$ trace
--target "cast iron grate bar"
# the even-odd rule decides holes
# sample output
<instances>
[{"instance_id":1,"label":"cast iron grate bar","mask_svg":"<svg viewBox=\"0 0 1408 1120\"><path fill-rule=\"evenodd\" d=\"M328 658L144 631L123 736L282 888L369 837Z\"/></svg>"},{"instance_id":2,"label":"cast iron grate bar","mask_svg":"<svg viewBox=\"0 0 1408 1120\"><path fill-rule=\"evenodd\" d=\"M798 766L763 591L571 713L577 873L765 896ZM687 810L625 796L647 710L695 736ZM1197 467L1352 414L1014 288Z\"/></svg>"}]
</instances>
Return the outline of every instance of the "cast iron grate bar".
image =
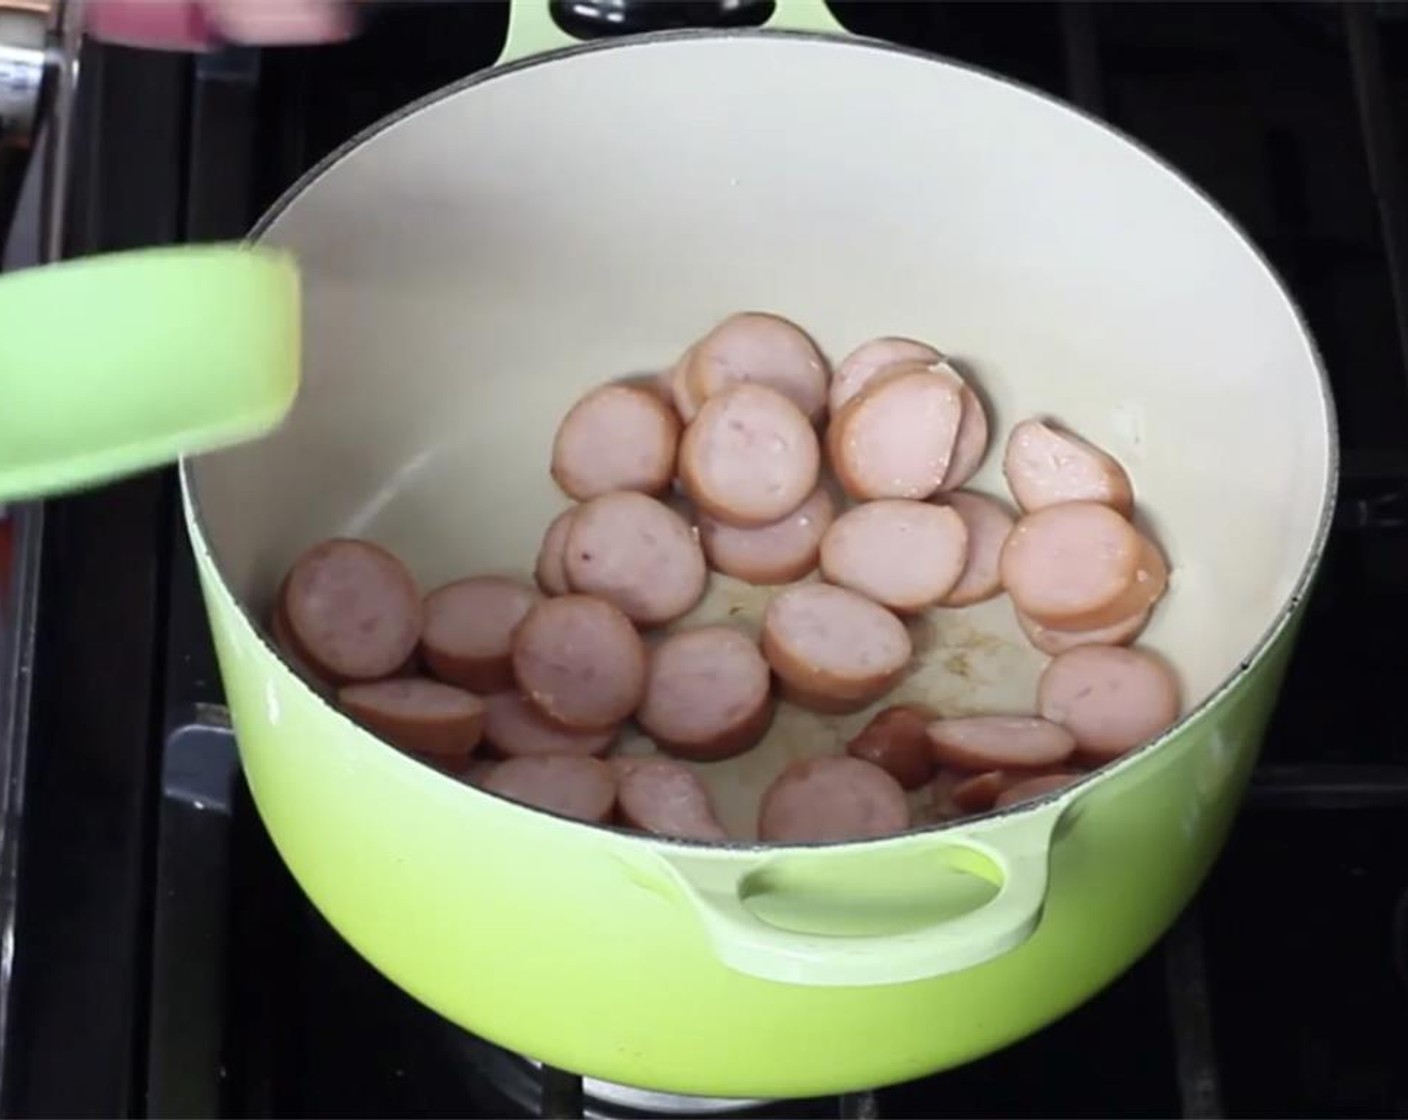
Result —
<instances>
[{"instance_id":1,"label":"cast iron grate bar","mask_svg":"<svg viewBox=\"0 0 1408 1120\"><path fill-rule=\"evenodd\" d=\"M1098 39L1095 24L1095 12L1089 0L1065 0L1059 7L1067 85L1073 102L1088 112L1101 116L1105 114L1104 85L1100 67Z\"/></svg>"},{"instance_id":2,"label":"cast iron grate bar","mask_svg":"<svg viewBox=\"0 0 1408 1120\"><path fill-rule=\"evenodd\" d=\"M879 1120L880 1114L877 1094L873 1091L842 1094L839 1100L839 1109L838 1114L841 1120Z\"/></svg>"},{"instance_id":3,"label":"cast iron grate bar","mask_svg":"<svg viewBox=\"0 0 1408 1120\"><path fill-rule=\"evenodd\" d=\"M583 1116L584 1099L582 1076L545 1065L540 1067L541 1105L541 1114L544 1120L577 1120Z\"/></svg>"},{"instance_id":4,"label":"cast iron grate bar","mask_svg":"<svg viewBox=\"0 0 1408 1120\"><path fill-rule=\"evenodd\" d=\"M1167 937L1165 944L1165 976L1171 1025L1173 1030L1182 1116L1191 1120L1212 1120L1224 1116L1213 1037L1211 1005L1204 959L1201 925L1196 907L1187 911Z\"/></svg>"},{"instance_id":5,"label":"cast iron grate bar","mask_svg":"<svg viewBox=\"0 0 1408 1120\"><path fill-rule=\"evenodd\" d=\"M1347 809L1408 807L1408 765L1335 765L1313 764L1262 766L1254 773L1247 803L1255 808L1340 810Z\"/></svg>"}]
</instances>

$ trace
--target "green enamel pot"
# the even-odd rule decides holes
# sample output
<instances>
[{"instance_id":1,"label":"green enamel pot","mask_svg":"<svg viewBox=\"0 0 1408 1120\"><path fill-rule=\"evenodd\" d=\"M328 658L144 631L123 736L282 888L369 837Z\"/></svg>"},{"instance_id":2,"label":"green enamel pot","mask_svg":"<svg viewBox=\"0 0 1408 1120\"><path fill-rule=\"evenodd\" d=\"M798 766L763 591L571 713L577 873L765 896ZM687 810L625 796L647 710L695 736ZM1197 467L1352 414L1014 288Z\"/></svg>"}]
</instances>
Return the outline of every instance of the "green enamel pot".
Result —
<instances>
[{"instance_id":1,"label":"green enamel pot","mask_svg":"<svg viewBox=\"0 0 1408 1120\"><path fill-rule=\"evenodd\" d=\"M449 1020L496 1043L595 1078L673 1092L732 1097L795 1097L898 1082L984 1056L1065 1014L1119 975L1169 927L1215 860L1243 796L1329 527L1337 471L1333 407L1311 338L1279 281L1239 229L1168 166L1100 123L1006 79L829 28L819 6L780 4L781 28L671 33L570 45L533 3L515 4L505 61L372 126L309 173L259 223L254 245L298 260L302 276L303 383L286 421L267 438L184 461L184 503L243 764L260 814L289 868L326 919L379 971ZM371 536L404 557L425 587L477 571L527 571L546 523L564 504L546 471L554 425L578 394L604 379L661 368L720 317L745 307L776 311L806 326L833 358L875 334L913 335L956 355L989 398L995 432L1030 414L1052 414L1121 457L1174 568L1170 592L1142 640L1179 669L1188 713L1172 731L1057 794L1010 810L884 840L808 847L680 843L574 822L505 801L400 755L339 714L277 655L263 626L279 579L298 551L327 535ZM930 620L919 667L896 695L955 712L1030 709L1041 663L1002 599ZM700 769L734 832L748 836L760 786L788 756L832 751L869 713L833 720L793 712L755 753ZM720 580L700 611L754 624L762 595ZM996 453L973 486L1003 493Z\"/></svg>"}]
</instances>

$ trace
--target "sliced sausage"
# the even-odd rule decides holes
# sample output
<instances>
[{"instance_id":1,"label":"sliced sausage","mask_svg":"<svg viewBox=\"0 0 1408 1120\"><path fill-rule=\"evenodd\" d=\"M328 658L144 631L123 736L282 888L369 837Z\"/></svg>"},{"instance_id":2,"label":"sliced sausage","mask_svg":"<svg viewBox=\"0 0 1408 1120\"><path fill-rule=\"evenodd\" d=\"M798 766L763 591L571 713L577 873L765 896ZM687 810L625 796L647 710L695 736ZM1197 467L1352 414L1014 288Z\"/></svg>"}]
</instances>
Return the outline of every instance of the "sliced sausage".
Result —
<instances>
[{"instance_id":1,"label":"sliced sausage","mask_svg":"<svg viewBox=\"0 0 1408 1120\"><path fill-rule=\"evenodd\" d=\"M341 538L315 544L296 560L283 584L280 605L289 638L299 658L318 676L334 684L383 678L397 671L412 655L420 638L423 621L421 597L413 577L399 559L380 546L364 540Z\"/></svg>"},{"instance_id":2,"label":"sliced sausage","mask_svg":"<svg viewBox=\"0 0 1408 1120\"><path fill-rule=\"evenodd\" d=\"M849 841L885 836L904 831L910 826L910 811L904 790L890 774L870 762L844 755L804 758L792 762L765 792L760 805L758 832L761 841L783 843L811 843Z\"/></svg>"},{"instance_id":3,"label":"sliced sausage","mask_svg":"<svg viewBox=\"0 0 1408 1120\"><path fill-rule=\"evenodd\" d=\"M621 723L634 712L643 697L647 666L644 645L630 620L606 599L572 593L536 603L515 631L512 654L513 669L519 688L548 719L570 729L604 731Z\"/></svg>"},{"instance_id":4,"label":"sliced sausage","mask_svg":"<svg viewBox=\"0 0 1408 1120\"><path fill-rule=\"evenodd\" d=\"M1157 736L1178 721L1180 706L1180 691L1175 672L1158 656L1143 650L1111 646L1084 645L1058 655L1047 666L1038 681L1037 694L1039 714L1071 731L1084 756L1105 762Z\"/></svg>"},{"instance_id":5,"label":"sliced sausage","mask_svg":"<svg viewBox=\"0 0 1408 1120\"><path fill-rule=\"evenodd\" d=\"M1096 629L1116 623L1151 606L1166 590L1169 570L1158 548L1127 520L1108 506L1092 502L1073 502L1047 507L1026 515L1017 522L1002 548L999 565L1002 582L1017 608L1042 625L1073 631Z\"/></svg>"},{"instance_id":6,"label":"sliced sausage","mask_svg":"<svg viewBox=\"0 0 1408 1120\"><path fill-rule=\"evenodd\" d=\"M338 703L347 714L377 735L402 750L451 765L466 763L481 740L486 707L480 698L453 686L423 678L402 678L346 685L338 691Z\"/></svg>"},{"instance_id":7,"label":"sliced sausage","mask_svg":"<svg viewBox=\"0 0 1408 1120\"><path fill-rule=\"evenodd\" d=\"M554 755L598 756L605 754L617 737L619 727L613 726L604 730L576 731L555 724L546 718L534 705L518 692L503 692L484 697L485 709L484 738L500 754L507 757Z\"/></svg>"},{"instance_id":8,"label":"sliced sausage","mask_svg":"<svg viewBox=\"0 0 1408 1120\"><path fill-rule=\"evenodd\" d=\"M951 607L965 607L994 597L1002 591L999 563L1002 548L1015 523L1013 517L996 500L975 492L957 490L942 496L942 500L957 513L966 527L968 544L966 562L959 580L943 598L943 605Z\"/></svg>"},{"instance_id":9,"label":"sliced sausage","mask_svg":"<svg viewBox=\"0 0 1408 1120\"><path fill-rule=\"evenodd\" d=\"M962 518L953 508L907 499L881 499L858 505L839 516L823 536L820 549L820 570L827 580L853 590L893 610L903 612L917 612L937 604L955 588L965 568L968 555L968 531Z\"/></svg>"},{"instance_id":10,"label":"sliced sausage","mask_svg":"<svg viewBox=\"0 0 1408 1120\"><path fill-rule=\"evenodd\" d=\"M631 385L609 384L594 389L575 404L559 425L552 448L551 475L569 497L583 501L619 489L652 494L663 493L672 484L681 424L677 415L655 392Z\"/></svg>"},{"instance_id":11,"label":"sliced sausage","mask_svg":"<svg viewBox=\"0 0 1408 1120\"><path fill-rule=\"evenodd\" d=\"M1008 774L995 770L964 777L959 775L948 794L949 798L962 814L984 813L992 809L1001 793L1011 783Z\"/></svg>"},{"instance_id":12,"label":"sliced sausage","mask_svg":"<svg viewBox=\"0 0 1408 1120\"><path fill-rule=\"evenodd\" d=\"M774 711L769 668L753 639L727 626L710 626L680 631L664 639L651 651L644 699L636 715L642 729L665 752L694 761L716 761L742 753L756 744L770 727Z\"/></svg>"},{"instance_id":13,"label":"sliced sausage","mask_svg":"<svg viewBox=\"0 0 1408 1120\"><path fill-rule=\"evenodd\" d=\"M965 382L961 387L962 413L949 465L940 487L941 492L955 490L967 483L979 470L986 455L989 439L989 424L985 407L977 392Z\"/></svg>"},{"instance_id":14,"label":"sliced sausage","mask_svg":"<svg viewBox=\"0 0 1408 1120\"><path fill-rule=\"evenodd\" d=\"M1133 494L1129 477L1118 461L1101 449L1073 434L1045 421L1030 419L1014 425L1007 442L1003 464L1004 474L1015 499L1026 513L1064 502L1086 501L1104 503L1128 518L1133 508Z\"/></svg>"},{"instance_id":15,"label":"sliced sausage","mask_svg":"<svg viewBox=\"0 0 1408 1120\"><path fill-rule=\"evenodd\" d=\"M728 838L716 817L707 791L701 781L682 764L667 759L646 758L631 760L631 764L616 770L618 782L617 809L622 822L632 828L666 837L707 841L722 841Z\"/></svg>"},{"instance_id":16,"label":"sliced sausage","mask_svg":"<svg viewBox=\"0 0 1408 1120\"><path fill-rule=\"evenodd\" d=\"M762 385L739 384L709 398L686 430L679 455L680 480L687 495L704 513L734 526L754 527L772 524L795 511L817 487L820 465L820 448L816 433L805 415L789 399Z\"/></svg>"},{"instance_id":17,"label":"sliced sausage","mask_svg":"<svg viewBox=\"0 0 1408 1120\"><path fill-rule=\"evenodd\" d=\"M535 589L516 580L498 576L480 576L458 580L432 591L423 601L424 621L420 650L425 667L438 679L479 694L513 688L511 653L513 631L542 596Z\"/></svg>"},{"instance_id":18,"label":"sliced sausage","mask_svg":"<svg viewBox=\"0 0 1408 1120\"><path fill-rule=\"evenodd\" d=\"M853 499L903 498L924 499L936 491L947 475L962 415L962 386L959 379L917 363L892 366L860 392L834 417L827 433L829 461L842 487Z\"/></svg>"},{"instance_id":19,"label":"sliced sausage","mask_svg":"<svg viewBox=\"0 0 1408 1120\"><path fill-rule=\"evenodd\" d=\"M572 506L558 514L549 525L544 534L535 565L535 580L542 591L549 595L561 595L570 592L565 569L565 561L568 533L579 507Z\"/></svg>"},{"instance_id":20,"label":"sliced sausage","mask_svg":"<svg viewBox=\"0 0 1408 1120\"><path fill-rule=\"evenodd\" d=\"M935 759L941 765L961 770L982 772L994 770L1023 769L1028 770L1055 765L1068 759L1076 747L1075 737L1064 727L1042 718L1001 716L974 716L936 720L928 725L927 732Z\"/></svg>"},{"instance_id":21,"label":"sliced sausage","mask_svg":"<svg viewBox=\"0 0 1408 1120\"><path fill-rule=\"evenodd\" d=\"M701 542L707 561L716 571L756 585L774 585L797 581L817 567L821 538L835 519L835 503L826 489L819 486L801 506L778 522L754 528L741 528L727 524L702 512L695 514Z\"/></svg>"},{"instance_id":22,"label":"sliced sausage","mask_svg":"<svg viewBox=\"0 0 1408 1120\"><path fill-rule=\"evenodd\" d=\"M1017 621L1032 645L1041 652L1054 656L1082 645L1125 645L1133 641L1144 630L1152 613L1151 608L1146 608L1126 619L1098 629L1083 631L1068 631L1045 627L1020 611L1015 611Z\"/></svg>"},{"instance_id":23,"label":"sliced sausage","mask_svg":"<svg viewBox=\"0 0 1408 1120\"><path fill-rule=\"evenodd\" d=\"M483 783L499 764L497 760L475 756L469 759L465 765L456 771L456 776L465 784L477 787L482 787Z\"/></svg>"},{"instance_id":24,"label":"sliced sausage","mask_svg":"<svg viewBox=\"0 0 1408 1120\"><path fill-rule=\"evenodd\" d=\"M846 745L847 753L882 768L893 777L907 790L917 789L933 779L936 766L931 745L927 735L927 725L935 718L932 711L917 705L895 705L882 710Z\"/></svg>"},{"instance_id":25,"label":"sliced sausage","mask_svg":"<svg viewBox=\"0 0 1408 1120\"><path fill-rule=\"evenodd\" d=\"M675 364L664 376L670 391L670 397L677 413L686 425L694 419L702 403L694 394L690 388L687 374L693 354L693 346L678 359Z\"/></svg>"},{"instance_id":26,"label":"sliced sausage","mask_svg":"<svg viewBox=\"0 0 1408 1120\"><path fill-rule=\"evenodd\" d=\"M697 536L687 521L664 503L639 493L622 491L596 497L580 506L567 529L564 569L567 582L574 591L607 599L640 626L662 625L690 611L705 594L708 570Z\"/></svg>"},{"instance_id":27,"label":"sliced sausage","mask_svg":"<svg viewBox=\"0 0 1408 1120\"><path fill-rule=\"evenodd\" d=\"M1078 773L1061 772L1037 776L1009 784L997 796L993 807L1001 808L1032 799L1044 796L1073 784L1083 776Z\"/></svg>"},{"instance_id":28,"label":"sliced sausage","mask_svg":"<svg viewBox=\"0 0 1408 1120\"><path fill-rule=\"evenodd\" d=\"M881 697L903 677L913 651L909 632L893 613L853 591L823 583L807 583L786 588L773 596L764 613L761 650L775 673L789 689L792 700L805 706L836 712L856 710Z\"/></svg>"},{"instance_id":29,"label":"sliced sausage","mask_svg":"<svg viewBox=\"0 0 1408 1120\"><path fill-rule=\"evenodd\" d=\"M521 803L568 817L594 823L604 823L610 819L616 799L616 784L614 772L605 762L594 758L555 755L511 758L499 764L481 783L482 789Z\"/></svg>"},{"instance_id":30,"label":"sliced sausage","mask_svg":"<svg viewBox=\"0 0 1408 1120\"><path fill-rule=\"evenodd\" d=\"M929 367L945 361L945 356L928 344L903 337L881 337L862 343L839 363L830 384L829 406L833 415L837 413L881 371L900 363L919 363Z\"/></svg>"},{"instance_id":31,"label":"sliced sausage","mask_svg":"<svg viewBox=\"0 0 1408 1120\"><path fill-rule=\"evenodd\" d=\"M727 317L691 348L685 374L687 393L700 404L739 383L761 384L783 395L811 420L819 420L826 406L829 370L816 345L801 328L781 317L764 313L746 312Z\"/></svg>"}]
</instances>

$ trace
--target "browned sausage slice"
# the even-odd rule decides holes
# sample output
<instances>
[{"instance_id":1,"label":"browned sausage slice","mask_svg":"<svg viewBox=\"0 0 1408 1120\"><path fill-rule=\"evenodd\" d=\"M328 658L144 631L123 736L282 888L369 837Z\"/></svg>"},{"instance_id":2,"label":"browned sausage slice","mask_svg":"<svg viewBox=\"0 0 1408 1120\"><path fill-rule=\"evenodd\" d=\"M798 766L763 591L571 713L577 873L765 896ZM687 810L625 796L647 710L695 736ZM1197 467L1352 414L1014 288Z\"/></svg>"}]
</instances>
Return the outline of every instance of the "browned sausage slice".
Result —
<instances>
[{"instance_id":1,"label":"browned sausage slice","mask_svg":"<svg viewBox=\"0 0 1408 1120\"><path fill-rule=\"evenodd\" d=\"M782 317L764 313L737 313L717 325L691 348L685 373L688 394L700 404L740 382L763 385L787 397L809 420L819 420L826 405L829 371L817 347L802 329Z\"/></svg>"},{"instance_id":2,"label":"browned sausage slice","mask_svg":"<svg viewBox=\"0 0 1408 1120\"><path fill-rule=\"evenodd\" d=\"M604 823L611 817L616 797L616 782L612 769L599 759L576 756L534 756L513 758L500 763L481 783L482 789L530 806L592 823Z\"/></svg>"},{"instance_id":3,"label":"browned sausage slice","mask_svg":"<svg viewBox=\"0 0 1408 1120\"><path fill-rule=\"evenodd\" d=\"M677 513L660 501L638 493L622 491L600 496L580 506L568 529L564 565L567 582L574 591L598 596L613 603L633 621L643 626L662 625L690 611L705 594L708 568L694 529Z\"/></svg>"},{"instance_id":4,"label":"browned sausage slice","mask_svg":"<svg viewBox=\"0 0 1408 1120\"><path fill-rule=\"evenodd\" d=\"M631 759L630 765L617 768L618 787L617 808L624 824L639 830L673 838L723 842L728 837L717 820L708 793L703 784L692 772L679 763L665 758Z\"/></svg>"},{"instance_id":5,"label":"browned sausage slice","mask_svg":"<svg viewBox=\"0 0 1408 1120\"><path fill-rule=\"evenodd\" d=\"M440 680L479 694L513 688L511 653L513 631L541 596L536 590L516 580L497 576L480 576L458 580L432 591L425 599L421 655L428 671Z\"/></svg>"},{"instance_id":6,"label":"browned sausage slice","mask_svg":"<svg viewBox=\"0 0 1408 1120\"><path fill-rule=\"evenodd\" d=\"M962 413L949 465L940 487L941 492L955 490L965 485L980 468L987 451L989 439L989 424L983 401L969 384L963 383L961 387Z\"/></svg>"},{"instance_id":7,"label":"browned sausage slice","mask_svg":"<svg viewBox=\"0 0 1408 1120\"><path fill-rule=\"evenodd\" d=\"M629 385L609 384L594 389L576 403L561 422L553 442L551 476L568 496L583 501L619 489L653 494L663 493L673 481L680 426L678 415L656 392Z\"/></svg>"},{"instance_id":8,"label":"browned sausage slice","mask_svg":"<svg viewBox=\"0 0 1408 1120\"><path fill-rule=\"evenodd\" d=\"M1017 620L1031 644L1041 652L1054 656L1082 645L1125 645L1131 642L1143 631L1151 616L1151 608L1145 608L1126 619L1094 630L1080 631L1059 630L1043 626L1019 610L1015 611Z\"/></svg>"},{"instance_id":9,"label":"browned sausage slice","mask_svg":"<svg viewBox=\"0 0 1408 1120\"><path fill-rule=\"evenodd\" d=\"M837 367L830 384L829 406L833 415L837 413L883 370L900 363L919 363L930 367L946 360L941 353L928 344L903 337L881 337L863 343L845 357Z\"/></svg>"},{"instance_id":10,"label":"browned sausage slice","mask_svg":"<svg viewBox=\"0 0 1408 1120\"><path fill-rule=\"evenodd\" d=\"M820 466L820 448L816 433L805 415L785 397L761 385L739 384L709 398L686 430L679 455L680 479L686 493L702 511L721 521L743 527L767 526L791 514L809 497L817 485Z\"/></svg>"},{"instance_id":11,"label":"browned sausage slice","mask_svg":"<svg viewBox=\"0 0 1408 1120\"><path fill-rule=\"evenodd\" d=\"M520 689L543 714L564 727L580 730L607 730L621 723L634 712L643 697L646 672L646 655L643 643L629 619L605 599L574 594L544 600L535 605L515 631L512 655L515 676Z\"/></svg>"},{"instance_id":12,"label":"browned sausage slice","mask_svg":"<svg viewBox=\"0 0 1408 1120\"><path fill-rule=\"evenodd\" d=\"M879 698L899 681L907 668L913 649L908 631L895 615L853 591L820 582L790 586L776 594L765 609L761 649L776 675L790 688L795 702L832 711L856 710Z\"/></svg>"},{"instance_id":13,"label":"browned sausage slice","mask_svg":"<svg viewBox=\"0 0 1408 1120\"><path fill-rule=\"evenodd\" d=\"M535 580L542 591L549 595L561 595L570 592L565 569L567 538L578 507L572 506L557 515L545 531L535 565Z\"/></svg>"},{"instance_id":14,"label":"browned sausage slice","mask_svg":"<svg viewBox=\"0 0 1408 1120\"><path fill-rule=\"evenodd\" d=\"M1071 502L1044 508L1019 519L1003 546L999 564L1002 581L1018 610L1045 626L1074 631L1096 629L1116 623L1152 605L1167 589L1168 569L1158 548L1127 520L1105 504L1090 502Z\"/></svg>"},{"instance_id":15,"label":"browned sausage slice","mask_svg":"<svg viewBox=\"0 0 1408 1120\"><path fill-rule=\"evenodd\" d=\"M1043 796L1073 784L1083 776L1079 773L1059 772L1034 777L1007 785L997 796L994 806L1000 808Z\"/></svg>"},{"instance_id":16,"label":"browned sausage slice","mask_svg":"<svg viewBox=\"0 0 1408 1120\"><path fill-rule=\"evenodd\" d=\"M1127 517L1133 509L1133 494L1129 477L1118 461L1101 449L1073 434L1044 421L1029 419L1014 426L1008 438L1003 465L1004 474L1015 499L1026 513L1064 502L1089 501L1105 504Z\"/></svg>"},{"instance_id":17,"label":"browned sausage slice","mask_svg":"<svg viewBox=\"0 0 1408 1120\"><path fill-rule=\"evenodd\" d=\"M829 461L842 487L854 499L900 498L923 499L937 491L948 471L962 415L961 381L950 375L917 363L892 366L854 397L833 419L827 434Z\"/></svg>"},{"instance_id":18,"label":"browned sausage slice","mask_svg":"<svg viewBox=\"0 0 1408 1120\"><path fill-rule=\"evenodd\" d=\"M419 589L406 567L388 551L368 541L343 538L324 541L305 551L295 562L283 584L281 605L288 635L299 657L319 676L334 684L385 677L397 671L412 656L420 637L423 621Z\"/></svg>"},{"instance_id":19,"label":"browned sausage slice","mask_svg":"<svg viewBox=\"0 0 1408 1120\"><path fill-rule=\"evenodd\" d=\"M949 795L954 805L964 814L984 813L992 809L1001 793L1011 781L1003 771L988 771L979 774L963 777L954 784Z\"/></svg>"},{"instance_id":20,"label":"browned sausage slice","mask_svg":"<svg viewBox=\"0 0 1408 1120\"><path fill-rule=\"evenodd\" d=\"M693 761L716 761L742 753L755 745L767 731L773 716L770 670L755 642L737 630L724 626L710 626L681 631L664 639L651 652L644 699L637 713L637 722L663 751Z\"/></svg>"},{"instance_id":21,"label":"browned sausage slice","mask_svg":"<svg viewBox=\"0 0 1408 1120\"><path fill-rule=\"evenodd\" d=\"M827 580L857 592L894 611L918 612L938 603L955 588L967 564L969 544L966 523L954 508L904 499L881 499L858 505L837 518L821 540L819 569Z\"/></svg>"},{"instance_id":22,"label":"browned sausage slice","mask_svg":"<svg viewBox=\"0 0 1408 1120\"><path fill-rule=\"evenodd\" d=\"M518 692L504 692L485 697L485 713L484 736L488 743L501 754L508 757L547 755L569 755L596 756L604 754L616 739L618 730L615 726L599 731L576 731L553 724L530 702Z\"/></svg>"},{"instance_id":23,"label":"browned sausage slice","mask_svg":"<svg viewBox=\"0 0 1408 1120\"><path fill-rule=\"evenodd\" d=\"M935 758L940 765L962 770L980 772L1011 769L1033 769L1055 765L1069 758L1076 746L1076 738L1064 727L1039 717L974 716L936 720L928 725L927 731Z\"/></svg>"},{"instance_id":24,"label":"browned sausage slice","mask_svg":"<svg viewBox=\"0 0 1408 1120\"><path fill-rule=\"evenodd\" d=\"M907 790L917 789L932 780L936 766L926 728L934 718L934 712L917 705L896 705L881 710L847 745L847 753L882 768L893 777Z\"/></svg>"},{"instance_id":25,"label":"browned sausage slice","mask_svg":"<svg viewBox=\"0 0 1408 1120\"><path fill-rule=\"evenodd\" d=\"M943 606L965 607L994 597L1002 591L999 563L1002 548L1015 523L1013 517L995 500L979 493L958 490L943 496L942 500L956 512L966 527L968 544L966 562L960 579L943 598Z\"/></svg>"},{"instance_id":26,"label":"browned sausage slice","mask_svg":"<svg viewBox=\"0 0 1408 1120\"><path fill-rule=\"evenodd\" d=\"M401 678L345 685L338 691L338 703L351 717L388 742L407 752L425 756L444 765L464 764L481 741L485 712L484 703L477 697L456 687L423 678Z\"/></svg>"},{"instance_id":27,"label":"browned sausage slice","mask_svg":"<svg viewBox=\"0 0 1408 1120\"><path fill-rule=\"evenodd\" d=\"M885 836L903 831L911 825L909 808L903 787L888 773L872 763L844 755L804 758L792 762L766 791L761 802L758 830L761 841L781 843L810 843L849 841Z\"/></svg>"},{"instance_id":28,"label":"browned sausage slice","mask_svg":"<svg viewBox=\"0 0 1408 1120\"><path fill-rule=\"evenodd\" d=\"M702 512L696 514L701 544L711 566L719 572L756 585L775 585L799 580L817 567L821 538L835 519L835 503L825 487L818 487L802 505L778 522L754 528L741 528L727 524Z\"/></svg>"},{"instance_id":29,"label":"browned sausage slice","mask_svg":"<svg viewBox=\"0 0 1408 1120\"><path fill-rule=\"evenodd\" d=\"M1157 736L1178 721L1180 703L1178 681L1172 669L1156 655L1143 650L1110 646L1083 645L1056 656L1046 667L1038 682L1038 709L1044 718L1060 724L1071 732L1084 755L1103 761L1112 759Z\"/></svg>"}]
</instances>

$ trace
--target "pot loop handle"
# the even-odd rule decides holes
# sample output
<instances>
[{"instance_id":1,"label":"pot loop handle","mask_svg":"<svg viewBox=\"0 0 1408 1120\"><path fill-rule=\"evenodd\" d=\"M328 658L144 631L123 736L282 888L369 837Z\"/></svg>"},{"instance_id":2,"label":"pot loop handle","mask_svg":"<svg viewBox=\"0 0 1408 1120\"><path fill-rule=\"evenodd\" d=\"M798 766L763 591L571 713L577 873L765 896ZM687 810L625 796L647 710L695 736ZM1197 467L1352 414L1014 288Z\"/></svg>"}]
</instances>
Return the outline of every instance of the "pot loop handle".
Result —
<instances>
[{"instance_id":1,"label":"pot loop handle","mask_svg":"<svg viewBox=\"0 0 1408 1120\"><path fill-rule=\"evenodd\" d=\"M552 17L548 0L510 0L508 30L504 47L496 63L503 64L576 44L581 41L560 28ZM763 24L764 28L814 32L849 36L849 32L833 17L825 0L774 0L774 11Z\"/></svg>"},{"instance_id":2,"label":"pot loop handle","mask_svg":"<svg viewBox=\"0 0 1408 1120\"><path fill-rule=\"evenodd\" d=\"M740 868L738 858L673 849L663 856L669 874L696 915L718 959L732 970L764 980L812 987L854 987L899 984L927 980L984 963L1017 947L1029 938L1040 922L1047 894L1051 838L1064 803L1056 803L992 821L989 828L960 835L949 833L904 837L852 855L860 883L884 870L886 860L906 874L944 862L985 879L1001 879L997 892L985 902L960 914L899 931L872 935L799 932L766 922L747 902L772 881L776 888L767 892L776 909L787 910L789 877L795 884L798 872L820 887L832 911L860 912L865 900L847 894L846 883L828 884L828 863L841 853L831 850L781 852ZM915 873L904 889L913 901L932 900L944 887Z\"/></svg>"}]
</instances>

